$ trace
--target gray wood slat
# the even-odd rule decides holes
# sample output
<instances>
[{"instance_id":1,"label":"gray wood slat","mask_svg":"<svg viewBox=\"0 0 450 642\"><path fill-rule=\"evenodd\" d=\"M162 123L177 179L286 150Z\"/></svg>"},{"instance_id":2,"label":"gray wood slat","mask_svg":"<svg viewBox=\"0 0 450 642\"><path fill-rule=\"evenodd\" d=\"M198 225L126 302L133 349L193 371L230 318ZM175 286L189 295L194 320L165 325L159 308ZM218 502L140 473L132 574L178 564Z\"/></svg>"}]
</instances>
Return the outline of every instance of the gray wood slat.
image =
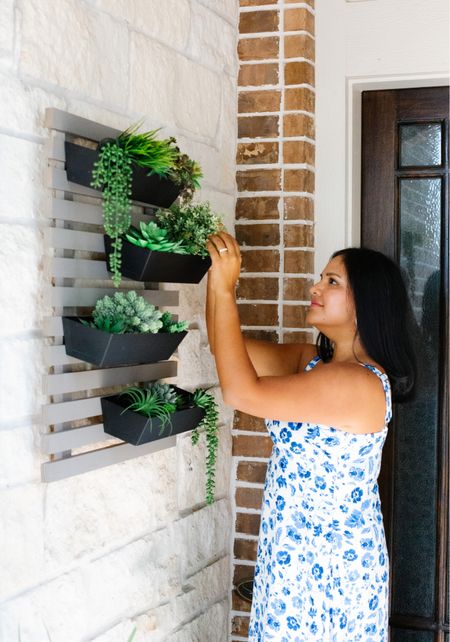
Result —
<instances>
[{"instance_id":1,"label":"gray wood slat","mask_svg":"<svg viewBox=\"0 0 450 642\"><path fill-rule=\"evenodd\" d=\"M102 225L103 221L102 209L101 205L97 205L82 203L75 201L66 200L61 198L53 198L49 217L60 220ZM101 195L96 192L97 197Z\"/></svg>"},{"instance_id":2,"label":"gray wood slat","mask_svg":"<svg viewBox=\"0 0 450 642\"><path fill-rule=\"evenodd\" d=\"M93 307L98 299L106 295L112 296L115 292L120 291L126 292L130 290L122 289L118 290L113 288L63 287L47 286L44 290L45 299L46 303L55 307ZM170 307L177 306L179 298L178 291L170 290L139 290L139 293L149 302L157 306L166 306Z\"/></svg>"},{"instance_id":3,"label":"gray wood slat","mask_svg":"<svg viewBox=\"0 0 450 642\"><path fill-rule=\"evenodd\" d=\"M64 144L65 140L65 136L62 132L53 131L49 143L46 148L48 159L63 162L65 161L65 149Z\"/></svg>"},{"instance_id":4,"label":"gray wood slat","mask_svg":"<svg viewBox=\"0 0 450 642\"><path fill-rule=\"evenodd\" d=\"M106 267L106 262L97 260L81 259L61 258L53 257L46 260L46 268L51 275L57 278L96 279L110 279L111 277Z\"/></svg>"},{"instance_id":5,"label":"gray wood slat","mask_svg":"<svg viewBox=\"0 0 450 642\"><path fill-rule=\"evenodd\" d=\"M104 138L113 137L117 137L120 131L114 128L100 124L85 118L64 111L56 108L47 108L45 112L45 126L49 128L93 140L98 141Z\"/></svg>"},{"instance_id":6,"label":"gray wood slat","mask_svg":"<svg viewBox=\"0 0 450 642\"><path fill-rule=\"evenodd\" d=\"M46 228L44 231L44 238L47 247L51 247L59 249L69 249L104 253L104 244L103 235L95 233L77 231L60 228Z\"/></svg>"},{"instance_id":7,"label":"gray wood slat","mask_svg":"<svg viewBox=\"0 0 450 642\"><path fill-rule=\"evenodd\" d=\"M102 192L74 183L68 181L65 170L51 166L47 168L47 187L58 190L72 193L100 198Z\"/></svg>"},{"instance_id":8,"label":"gray wood slat","mask_svg":"<svg viewBox=\"0 0 450 642\"><path fill-rule=\"evenodd\" d=\"M42 423L46 425L51 425L93 417L101 414L101 397L90 397L85 399L55 403L51 403L43 405L41 414L42 416ZM177 368L177 361L171 361L169 362L163 362L159 365L164 365L164 368L161 367L161 372L158 378L170 378L176 376Z\"/></svg>"},{"instance_id":9,"label":"gray wood slat","mask_svg":"<svg viewBox=\"0 0 450 642\"><path fill-rule=\"evenodd\" d=\"M59 365L63 365L78 364L83 363L83 361L71 356L67 355L65 349L65 345L53 345L51 346L45 346L43 350L43 355L45 364L49 367ZM62 322L61 324L61 335L62 333Z\"/></svg>"},{"instance_id":10,"label":"gray wood slat","mask_svg":"<svg viewBox=\"0 0 450 642\"><path fill-rule=\"evenodd\" d=\"M69 429L56 432L42 433L40 437L41 449L45 454L55 454L103 441L115 439L114 437L105 433L103 429L103 423L77 428Z\"/></svg>"},{"instance_id":11,"label":"gray wood slat","mask_svg":"<svg viewBox=\"0 0 450 642\"><path fill-rule=\"evenodd\" d=\"M43 463L41 467L41 476L43 481L48 482L57 481L69 477L128 460L140 456L151 454L176 445L176 437L172 436L139 446L135 446L128 444L119 444L82 454L49 462Z\"/></svg>"},{"instance_id":12,"label":"gray wood slat","mask_svg":"<svg viewBox=\"0 0 450 642\"><path fill-rule=\"evenodd\" d=\"M69 373L44 375L43 378L43 393L47 395L55 395L120 385L125 385L137 381L149 381L168 376L168 371L173 377L176 373L176 362L163 361L158 363L120 367L115 367Z\"/></svg>"}]
</instances>

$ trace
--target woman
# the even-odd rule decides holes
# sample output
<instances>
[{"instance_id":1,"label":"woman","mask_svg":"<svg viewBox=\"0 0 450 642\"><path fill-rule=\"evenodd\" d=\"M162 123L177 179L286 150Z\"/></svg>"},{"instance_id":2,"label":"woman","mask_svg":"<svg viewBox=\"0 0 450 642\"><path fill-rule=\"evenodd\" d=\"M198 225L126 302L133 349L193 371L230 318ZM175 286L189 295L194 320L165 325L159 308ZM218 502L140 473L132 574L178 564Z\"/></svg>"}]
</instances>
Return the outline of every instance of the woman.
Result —
<instances>
[{"instance_id":1,"label":"woman","mask_svg":"<svg viewBox=\"0 0 450 642\"><path fill-rule=\"evenodd\" d=\"M351 248L335 253L312 289L307 321L320 331L317 343L279 345L244 339L241 333L234 291L240 270L240 253L236 240L223 233L211 237L207 246L213 263L208 276L207 320L209 339L225 401L236 409L265 419L274 445L266 477L249 634L249 641L303 642L313 640L320 642L388 642L388 558L377 483L383 446L391 416L391 383L395 396L406 395L412 388L414 380L414 360L407 328L409 309L408 297L397 265L380 253L365 249Z\"/></svg>"}]
</instances>

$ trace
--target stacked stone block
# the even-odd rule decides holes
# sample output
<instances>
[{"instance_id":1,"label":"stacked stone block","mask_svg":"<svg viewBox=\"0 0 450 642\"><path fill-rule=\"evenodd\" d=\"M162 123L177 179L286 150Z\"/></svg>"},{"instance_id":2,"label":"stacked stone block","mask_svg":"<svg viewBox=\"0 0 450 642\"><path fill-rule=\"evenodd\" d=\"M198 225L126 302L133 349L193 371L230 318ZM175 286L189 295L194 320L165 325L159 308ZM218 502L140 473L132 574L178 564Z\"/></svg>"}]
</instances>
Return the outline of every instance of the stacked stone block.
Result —
<instances>
[{"instance_id":1,"label":"stacked stone block","mask_svg":"<svg viewBox=\"0 0 450 642\"><path fill-rule=\"evenodd\" d=\"M94 640L104 642L126 642L136 626L135 642L208 640L222 642L228 638L231 522L229 491L231 459L230 412L221 404L216 504L205 507L205 445L194 449L187 434L178 439L177 447L51 484L40 482L40 437L41 377L46 371L41 351L43 345L42 318L49 313L43 294L46 281L44 233L51 199L46 184L46 146L50 132L44 127L45 107L56 107L121 130L144 116L146 129L161 127L163 136L176 135L182 149L201 163L205 175L199 197L224 214L229 229L233 230L235 187L237 6L233 0L210 2L195 0L69 0L33 2L5 0L0 3L0 70L1 160L0 207L2 316L0 322L0 543L0 640L29 642ZM179 317L193 321L194 328L180 347L178 384L182 387L211 386L220 402L214 363L208 351L203 316L205 285L180 287Z\"/></svg>"},{"instance_id":2,"label":"stacked stone block","mask_svg":"<svg viewBox=\"0 0 450 642\"><path fill-rule=\"evenodd\" d=\"M236 234L242 250L242 272L238 288L240 317L245 334L250 337L287 343L313 340L305 319L314 269L313 193L314 183L314 1L300 2L268 0L240 0L239 40L237 181ZM265 472L272 445L262 420L237 412L234 419L233 442L235 495L234 584L253 575ZM232 613L232 641L246 640L250 605L233 592Z\"/></svg>"}]
</instances>

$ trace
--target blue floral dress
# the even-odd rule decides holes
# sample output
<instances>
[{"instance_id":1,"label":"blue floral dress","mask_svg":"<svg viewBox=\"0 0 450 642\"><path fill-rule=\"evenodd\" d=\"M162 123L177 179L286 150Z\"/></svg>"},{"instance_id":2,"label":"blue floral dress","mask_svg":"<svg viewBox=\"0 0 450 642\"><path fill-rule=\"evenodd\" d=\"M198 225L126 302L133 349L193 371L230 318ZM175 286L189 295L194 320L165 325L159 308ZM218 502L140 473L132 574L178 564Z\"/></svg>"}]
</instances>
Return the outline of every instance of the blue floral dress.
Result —
<instances>
[{"instance_id":1,"label":"blue floral dress","mask_svg":"<svg viewBox=\"0 0 450 642\"><path fill-rule=\"evenodd\" d=\"M363 364L381 379L386 397L385 428L378 433L356 434L319 424L265 420L274 444L265 484L249 633L249 642L357 642L388 642L388 600L389 562L381 511L377 480L380 470L382 449L387 435L387 427L392 415L391 391L388 377L370 364ZM305 369L311 370L321 358L315 357Z\"/></svg>"}]
</instances>

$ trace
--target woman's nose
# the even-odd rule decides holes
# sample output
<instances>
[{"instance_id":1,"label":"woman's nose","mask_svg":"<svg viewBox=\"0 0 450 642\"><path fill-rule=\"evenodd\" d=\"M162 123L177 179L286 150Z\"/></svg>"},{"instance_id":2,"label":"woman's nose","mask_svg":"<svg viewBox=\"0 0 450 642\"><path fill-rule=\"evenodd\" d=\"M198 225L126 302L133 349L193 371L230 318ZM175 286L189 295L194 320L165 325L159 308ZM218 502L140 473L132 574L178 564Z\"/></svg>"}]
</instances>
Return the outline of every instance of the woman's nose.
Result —
<instances>
[{"instance_id":1,"label":"woman's nose","mask_svg":"<svg viewBox=\"0 0 450 642\"><path fill-rule=\"evenodd\" d=\"M314 283L309 289L310 294L313 295L317 293L318 291L318 283Z\"/></svg>"}]
</instances>

